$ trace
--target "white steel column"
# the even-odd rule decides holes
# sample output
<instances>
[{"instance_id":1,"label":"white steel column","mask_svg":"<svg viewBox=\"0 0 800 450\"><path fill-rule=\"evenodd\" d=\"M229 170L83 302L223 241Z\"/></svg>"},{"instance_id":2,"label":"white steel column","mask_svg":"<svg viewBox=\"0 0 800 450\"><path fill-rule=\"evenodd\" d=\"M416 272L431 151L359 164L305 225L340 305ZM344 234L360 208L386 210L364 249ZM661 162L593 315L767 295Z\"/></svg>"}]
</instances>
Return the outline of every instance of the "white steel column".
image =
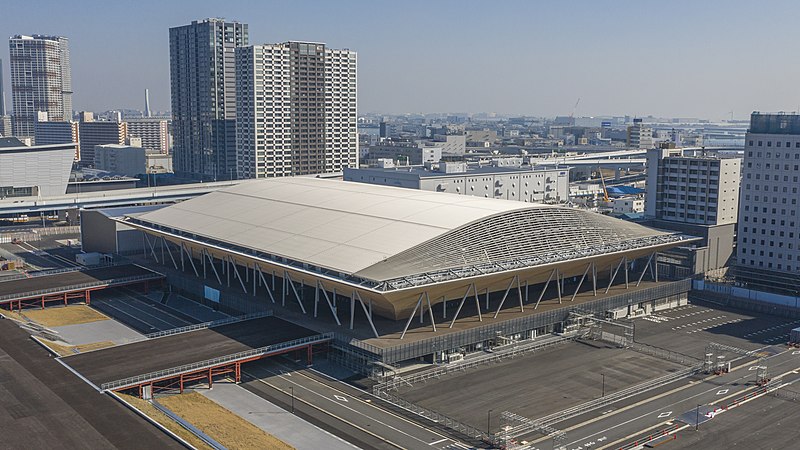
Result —
<instances>
[{"instance_id":1,"label":"white steel column","mask_svg":"<svg viewBox=\"0 0 800 450\"><path fill-rule=\"evenodd\" d=\"M449 328L452 328L459 315L462 308L471 291L474 287L474 284L469 284L471 285L468 285L467 289L451 321Z\"/></svg>"},{"instance_id":2,"label":"white steel column","mask_svg":"<svg viewBox=\"0 0 800 450\"><path fill-rule=\"evenodd\" d=\"M545 294L550 282L555 274L556 274L556 269L553 269L553 271L551 271L550 275L547 280L544 287L541 292L533 309L537 309L542 299Z\"/></svg>"},{"instance_id":3,"label":"white steel column","mask_svg":"<svg viewBox=\"0 0 800 450\"><path fill-rule=\"evenodd\" d=\"M642 272L639 277L635 286L639 286L644 276L648 269L652 269L650 265L653 258L654 254L651 254L648 259L646 264Z\"/></svg>"},{"instance_id":4,"label":"white steel column","mask_svg":"<svg viewBox=\"0 0 800 450\"><path fill-rule=\"evenodd\" d=\"M307 313L303 304L300 296L294 285L294 283L289 274L288 271L284 271L284 278L288 283L292 290L303 313L303 314L307 314Z\"/></svg>"},{"instance_id":5,"label":"white steel column","mask_svg":"<svg viewBox=\"0 0 800 450\"><path fill-rule=\"evenodd\" d=\"M620 262L615 270L613 270L609 284L605 292L607 294L609 291L618 272L625 260L625 257L622 257L620 261Z\"/></svg>"},{"instance_id":6,"label":"white steel column","mask_svg":"<svg viewBox=\"0 0 800 450\"><path fill-rule=\"evenodd\" d=\"M407 331L410 324L414 317L418 309L420 308L424 294L425 293L421 293L419 296L414 308L411 313L407 321L401 334L400 339L403 339Z\"/></svg>"},{"instance_id":7,"label":"white steel column","mask_svg":"<svg viewBox=\"0 0 800 450\"><path fill-rule=\"evenodd\" d=\"M358 292L354 290L354 294L358 299L361 305L364 312L367 316L367 319L376 338L379 338L379 335L374 325L371 314L371 309L369 312L363 300Z\"/></svg>"},{"instance_id":8,"label":"white steel column","mask_svg":"<svg viewBox=\"0 0 800 450\"><path fill-rule=\"evenodd\" d=\"M494 316L494 318L497 318L502 307L510 291L514 284L514 283L518 281L518 276L515 275L508 286L502 299Z\"/></svg>"},{"instance_id":9,"label":"white steel column","mask_svg":"<svg viewBox=\"0 0 800 450\"><path fill-rule=\"evenodd\" d=\"M571 301L574 301L585 278L592 264L593 263L589 263L586 268L581 278L571 299Z\"/></svg>"},{"instance_id":10,"label":"white steel column","mask_svg":"<svg viewBox=\"0 0 800 450\"><path fill-rule=\"evenodd\" d=\"M207 252L203 248L203 253L206 258L208 258L211 267L217 279L219 284L222 285L223 283L214 263L213 256Z\"/></svg>"}]
</instances>

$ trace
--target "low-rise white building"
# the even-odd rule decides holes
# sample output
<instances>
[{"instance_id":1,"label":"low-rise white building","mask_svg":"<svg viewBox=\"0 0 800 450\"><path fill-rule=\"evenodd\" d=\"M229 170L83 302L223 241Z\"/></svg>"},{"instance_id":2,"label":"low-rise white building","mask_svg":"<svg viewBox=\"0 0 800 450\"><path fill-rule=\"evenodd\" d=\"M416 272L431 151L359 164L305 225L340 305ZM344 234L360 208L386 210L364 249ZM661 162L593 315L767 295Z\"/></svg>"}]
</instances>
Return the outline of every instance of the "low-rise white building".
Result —
<instances>
[{"instance_id":1,"label":"low-rise white building","mask_svg":"<svg viewBox=\"0 0 800 450\"><path fill-rule=\"evenodd\" d=\"M534 203L564 203L569 201L569 168L551 168L524 166L519 167L473 166L463 162L441 162L424 166L396 166L384 163L382 168L374 168L344 169L344 180L389 186L393 186L490 198L496 198Z\"/></svg>"}]
</instances>

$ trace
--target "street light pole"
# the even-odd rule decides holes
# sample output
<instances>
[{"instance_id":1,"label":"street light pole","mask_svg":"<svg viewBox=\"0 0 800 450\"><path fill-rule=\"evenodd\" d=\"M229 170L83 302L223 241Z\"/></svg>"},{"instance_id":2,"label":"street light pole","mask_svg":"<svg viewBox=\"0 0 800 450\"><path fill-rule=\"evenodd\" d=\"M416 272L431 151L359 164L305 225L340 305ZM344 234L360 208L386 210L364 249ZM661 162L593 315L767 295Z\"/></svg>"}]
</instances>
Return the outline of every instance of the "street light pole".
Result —
<instances>
[{"instance_id":1,"label":"street light pole","mask_svg":"<svg viewBox=\"0 0 800 450\"><path fill-rule=\"evenodd\" d=\"M295 411L294 404L294 397L293 386L290 386L291 398L291 412L293 415Z\"/></svg>"},{"instance_id":2,"label":"street light pole","mask_svg":"<svg viewBox=\"0 0 800 450\"><path fill-rule=\"evenodd\" d=\"M487 412L487 436L490 435L490 431L491 415L492 409L489 409Z\"/></svg>"},{"instance_id":3,"label":"street light pole","mask_svg":"<svg viewBox=\"0 0 800 450\"><path fill-rule=\"evenodd\" d=\"M699 411L700 405L698 404L696 408L696 431L699 430Z\"/></svg>"},{"instance_id":4,"label":"street light pole","mask_svg":"<svg viewBox=\"0 0 800 450\"><path fill-rule=\"evenodd\" d=\"M601 373L602 379L602 397L606 396L605 395L605 374L603 373Z\"/></svg>"}]
</instances>

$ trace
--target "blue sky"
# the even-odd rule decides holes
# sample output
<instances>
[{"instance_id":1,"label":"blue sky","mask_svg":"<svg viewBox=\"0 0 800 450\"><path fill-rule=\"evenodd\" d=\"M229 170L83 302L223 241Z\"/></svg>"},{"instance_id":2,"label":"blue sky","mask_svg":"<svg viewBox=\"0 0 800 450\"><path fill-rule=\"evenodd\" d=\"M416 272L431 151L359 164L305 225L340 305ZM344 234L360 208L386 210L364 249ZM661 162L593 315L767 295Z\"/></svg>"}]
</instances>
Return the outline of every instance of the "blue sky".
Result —
<instances>
[{"instance_id":1,"label":"blue sky","mask_svg":"<svg viewBox=\"0 0 800 450\"><path fill-rule=\"evenodd\" d=\"M96 1L2 0L0 7L0 35L27 34L57 34L70 37L75 109L97 110L128 107L142 109L143 88L149 88L154 109L169 110L168 28L207 17L223 17L249 23L251 43L311 40L359 52L359 107L361 112L490 112L552 116L568 114L579 97L578 115L619 114L727 118L732 110L736 118L746 118L751 111L797 110L800 100L796 83L799 77L800 3L789 1L448 1L235 1ZM4 72L8 74L8 45L0 46ZM10 82L6 79L6 98L10 108Z\"/></svg>"}]
</instances>

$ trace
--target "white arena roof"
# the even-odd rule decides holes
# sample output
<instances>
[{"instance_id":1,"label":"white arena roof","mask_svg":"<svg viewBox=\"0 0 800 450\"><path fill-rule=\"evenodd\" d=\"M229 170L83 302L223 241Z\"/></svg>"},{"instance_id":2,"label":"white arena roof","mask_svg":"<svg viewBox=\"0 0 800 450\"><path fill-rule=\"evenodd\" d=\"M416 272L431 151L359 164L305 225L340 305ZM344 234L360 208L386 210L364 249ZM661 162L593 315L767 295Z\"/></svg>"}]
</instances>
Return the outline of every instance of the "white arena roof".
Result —
<instances>
[{"instance_id":1,"label":"white arena roof","mask_svg":"<svg viewBox=\"0 0 800 450\"><path fill-rule=\"evenodd\" d=\"M661 245L676 241L681 237L591 212L562 207L313 178L296 177L250 181L126 220L130 223L166 231L179 231L184 237L205 239L246 249L277 259L312 266L309 270L321 270L384 285L381 289L398 289L417 284L477 275Z\"/></svg>"}]
</instances>

